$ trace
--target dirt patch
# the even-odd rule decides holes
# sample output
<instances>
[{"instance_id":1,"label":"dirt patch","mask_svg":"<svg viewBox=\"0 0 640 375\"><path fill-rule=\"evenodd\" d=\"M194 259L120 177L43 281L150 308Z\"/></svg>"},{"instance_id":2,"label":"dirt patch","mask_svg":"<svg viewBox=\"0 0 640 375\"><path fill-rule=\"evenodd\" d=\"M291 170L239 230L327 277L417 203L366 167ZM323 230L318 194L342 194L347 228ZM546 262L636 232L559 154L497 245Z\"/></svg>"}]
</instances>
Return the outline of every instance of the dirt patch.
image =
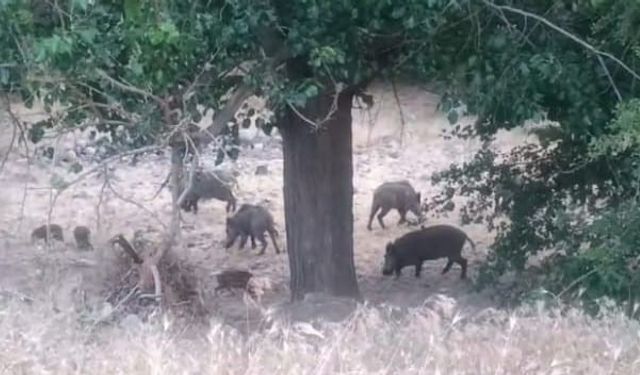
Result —
<instances>
[{"instance_id":1,"label":"dirt patch","mask_svg":"<svg viewBox=\"0 0 640 375\"><path fill-rule=\"evenodd\" d=\"M130 238L141 232L160 232L168 224L170 216L170 193L166 189L152 199L168 173L169 161L166 154L152 154L139 159L136 167L125 161L113 164L107 171L92 175L73 185L60 196L51 210L54 193L51 187L57 178L70 182L77 177L63 161L57 164L41 161L28 164L20 153L13 152L0 176L0 229L0 276L4 290L31 295L41 295L39 291L48 290L56 306L77 306L72 290L83 290L84 295L98 295L105 285L117 285L115 268L118 261L107 241L118 232ZM469 283L460 280L457 267L445 276L439 274L446 261L426 262L422 278L416 280L407 270L398 281L381 275L384 244L414 228L396 225L396 212L387 215L387 229L366 230L373 189L385 180L408 179L425 198L437 192L430 182L431 173L447 168L450 164L468 162L480 146L477 140L443 140L441 131L449 126L447 120L436 108L438 98L417 88L402 88L399 92L406 123L402 128L397 105L392 94L384 85L371 88L377 104L369 111L354 110L353 142L354 152L354 217L355 263L362 293L369 303L408 307L421 305L428 297L438 293L453 297L463 306L480 309L489 303L485 297L471 292ZM179 267L180 273L194 278L203 309L215 313L224 320L247 326L260 325L265 308L285 304L288 299L288 261L285 253L278 255L269 251L262 256L249 249L223 248L226 215L224 201L202 201L197 215L189 213L184 215L181 247L175 250L176 261L165 270L169 275ZM245 148L236 162L227 166L238 173L237 203L262 203L273 213L280 236L279 243L285 245L281 144L276 134L275 138L253 140L253 148ZM248 303L241 294L215 293L217 273L228 268L247 269L267 284L259 305ZM47 222L49 211L51 220L63 227L67 243L53 249L45 249L29 244L29 235L32 229ZM470 278L485 255L493 236L481 225L468 225L463 228L478 246L476 252L465 249L463 253L469 260ZM76 225L85 225L91 229L95 251L81 253L74 247L71 232ZM524 132L500 134L495 146L504 151L529 139ZM445 223L460 225L458 216L454 214L442 219L429 218L426 224ZM22 110L22 115L28 122L39 116L37 112ZM216 154L205 155L205 165L212 164ZM90 162L82 162L84 170L96 166ZM109 176L109 188L105 188L105 176ZM2 130L10 129L5 120ZM0 142L6 150L7 141ZM258 169L269 172L256 173Z\"/></svg>"}]
</instances>

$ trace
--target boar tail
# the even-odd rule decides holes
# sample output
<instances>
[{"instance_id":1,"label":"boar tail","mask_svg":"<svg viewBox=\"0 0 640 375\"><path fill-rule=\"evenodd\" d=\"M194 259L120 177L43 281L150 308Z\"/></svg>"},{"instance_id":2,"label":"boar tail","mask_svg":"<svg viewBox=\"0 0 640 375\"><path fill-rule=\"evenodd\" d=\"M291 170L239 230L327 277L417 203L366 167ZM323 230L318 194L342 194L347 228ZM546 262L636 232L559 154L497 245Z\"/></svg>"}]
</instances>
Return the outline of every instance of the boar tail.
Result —
<instances>
[{"instance_id":1,"label":"boar tail","mask_svg":"<svg viewBox=\"0 0 640 375\"><path fill-rule=\"evenodd\" d=\"M474 252L476 251L476 247L475 243L471 240L471 238L466 235L465 234L466 239L471 245Z\"/></svg>"}]
</instances>

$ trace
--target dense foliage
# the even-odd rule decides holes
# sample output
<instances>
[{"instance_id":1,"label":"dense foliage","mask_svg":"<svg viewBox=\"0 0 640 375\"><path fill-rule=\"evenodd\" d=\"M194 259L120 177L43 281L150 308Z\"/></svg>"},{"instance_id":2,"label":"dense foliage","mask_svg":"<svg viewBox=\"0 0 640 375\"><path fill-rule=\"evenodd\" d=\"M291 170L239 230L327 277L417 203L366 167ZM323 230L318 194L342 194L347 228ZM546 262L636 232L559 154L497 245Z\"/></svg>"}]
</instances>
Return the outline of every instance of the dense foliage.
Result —
<instances>
[{"instance_id":1,"label":"dense foliage","mask_svg":"<svg viewBox=\"0 0 640 375\"><path fill-rule=\"evenodd\" d=\"M556 255L546 260L541 282L558 293L569 286L590 299L607 295L626 301L638 271L629 265L640 254L637 234L640 228L636 219L639 169L637 154L639 78L637 74L639 59L640 4L623 1L536 2L525 9L545 18L583 42L591 44L591 49L562 33L538 23L533 19L505 8L502 14L511 26L487 45L486 53L494 56L480 59L485 73L469 73L469 69L463 70L461 92L456 93L479 119L474 128L459 130L464 137L473 134L489 139L498 128L508 129L527 120L545 119L556 123L536 130L541 144L518 147L507 155L498 155L486 146L471 162L434 175L433 181L444 186L442 195L434 199L430 207L451 210L450 197L458 194L471 198L460 210L466 222L484 223L498 232L490 258L482 273L481 281L489 282L509 270L523 271L531 259L544 250L551 250ZM619 63L593 49L610 53L623 59ZM469 64L479 64L473 56Z\"/></svg>"},{"instance_id":2,"label":"dense foliage","mask_svg":"<svg viewBox=\"0 0 640 375\"><path fill-rule=\"evenodd\" d=\"M62 123L70 127L93 122L107 132L124 127L127 142L136 146L166 141L168 135L188 126L198 115L197 104L221 109L230 91L246 84L255 93L267 97L273 110L302 106L308 98L381 78L406 77L423 82L437 82L444 88L441 106L453 124L465 113L479 116L474 127L458 128L460 136L476 136L489 141L498 130L521 126L528 120L551 120L558 125L540 130L541 145L520 147L508 155L497 155L486 147L472 161L435 175L433 181L443 185L443 194L430 202L431 209L453 209L450 199L457 194L472 198L460 209L466 221L481 222L498 231L483 278L490 280L508 270L523 270L532 256L545 249L562 249L548 280L559 289L596 268L599 278L590 279L593 296L607 294L622 297L632 275L622 266L637 253L636 198L638 186L638 110L640 47L640 4L633 0L515 0L507 1L471 0L348 0L339 2L311 0L226 0L201 1L99 0L32 1L2 0L0 4L0 81L4 93L20 93L27 104L37 97L69 105ZM30 129L36 141L37 126Z\"/></svg>"}]
</instances>

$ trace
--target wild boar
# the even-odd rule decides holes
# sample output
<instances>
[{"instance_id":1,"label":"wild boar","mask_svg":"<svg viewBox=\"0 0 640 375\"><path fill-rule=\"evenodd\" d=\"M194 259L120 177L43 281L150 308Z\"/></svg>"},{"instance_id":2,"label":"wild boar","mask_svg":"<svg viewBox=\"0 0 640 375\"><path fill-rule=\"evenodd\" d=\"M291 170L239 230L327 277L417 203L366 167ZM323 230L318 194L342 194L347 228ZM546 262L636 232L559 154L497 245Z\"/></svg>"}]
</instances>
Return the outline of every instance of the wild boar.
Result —
<instances>
[{"instance_id":1,"label":"wild boar","mask_svg":"<svg viewBox=\"0 0 640 375\"><path fill-rule=\"evenodd\" d=\"M46 225L46 224L41 226L34 229L31 234L31 241L34 242L38 240L43 240L47 243L50 239L54 239L63 242L64 240L62 227L58 224L54 224Z\"/></svg>"},{"instance_id":2,"label":"wild boar","mask_svg":"<svg viewBox=\"0 0 640 375\"><path fill-rule=\"evenodd\" d=\"M90 242L90 231L88 227L84 226L76 226L73 231L74 238L76 242L77 248L80 250L93 250L93 247Z\"/></svg>"},{"instance_id":3,"label":"wild boar","mask_svg":"<svg viewBox=\"0 0 640 375\"><path fill-rule=\"evenodd\" d=\"M215 199L227 202L226 212L234 212L236 208L236 198L232 192L230 184L225 181L214 172L196 171L192 185L181 204L181 208L187 212L193 211L197 215L198 205L199 199Z\"/></svg>"},{"instance_id":4,"label":"wild boar","mask_svg":"<svg viewBox=\"0 0 640 375\"><path fill-rule=\"evenodd\" d=\"M417 193L409 182L405 180L395 181L386 182L377 187L374 193L369 220L368 221L367 229L372 231L372 224L375 214L380 211L377 217L381 227L385 228L383 219L391 209L395 209L399 212L400 216L399 224L406 222L406 214L409 210L415 215L420 218L422 217L420 209L420 202L421 198L420 193Z\"/></svg>"},{"instance_id":5,"label":"wild boar","mask_svg":"<svg viewBox=\"0 0 640 375\"><path fill-rule=\"evenodd\" d=\"M274 219L267 209L259 205L243 204L234 216L227 218L226 227L227 238L225 248L230 248L234 243L238 237L241 237L240 248L243 249L249 236L250 237L252 249L256 249L255 237L263 244L259 255L264 255L267 246L267 242L263 232L268 232L274 246L276 253L281 253L275 239L278 233L275 229Z\"/></svg>"},{"instance_id":6,"label":"wild boar","mask_svg":"<svg viewBox=\"0 0 640 375\"><path fill-rule=\"evenodd\" d=\"M395 273L397 279L400 275L402 268L409 266L415 266L415 276L420 277L423 261L444 258L448 258L448 262L441 274L447 273L455 262L462 267L461 278L466 278L467 260L461 256L462 248L467 240L475 251L475 244L461 229L448 225L435 225L410 232L387 244L382 272L386 276Z\"/></svg>"}]
</instances>

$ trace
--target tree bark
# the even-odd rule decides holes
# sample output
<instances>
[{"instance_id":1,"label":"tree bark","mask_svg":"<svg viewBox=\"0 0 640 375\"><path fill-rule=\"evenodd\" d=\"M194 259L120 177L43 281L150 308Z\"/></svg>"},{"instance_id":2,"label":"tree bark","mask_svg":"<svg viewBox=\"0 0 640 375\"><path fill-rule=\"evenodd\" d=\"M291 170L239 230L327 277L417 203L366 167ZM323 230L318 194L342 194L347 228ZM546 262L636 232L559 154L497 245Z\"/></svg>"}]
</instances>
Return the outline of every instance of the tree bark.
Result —
<instances>
[{"instance_id":1,"label":"tree bark","mask_svg":"<svg viewBox=\"0 0 640 375\"><path fill-rule=\"evenodd\" d=\"M361 299L356 276L353 249L353 184L351 117L352 93L344 93L339 96L337 109L329 120L316 129L289 107L278 124L283 138L284 168L284 200L286 223L286 237L291 276L290 285L292 301L301 300L308 293L321 292L329 295ZM335 97L331 95L321 95L308 101L306 107L300 112L308 119L324 119L329 112Z\"/></svg>"}]
</instances>

